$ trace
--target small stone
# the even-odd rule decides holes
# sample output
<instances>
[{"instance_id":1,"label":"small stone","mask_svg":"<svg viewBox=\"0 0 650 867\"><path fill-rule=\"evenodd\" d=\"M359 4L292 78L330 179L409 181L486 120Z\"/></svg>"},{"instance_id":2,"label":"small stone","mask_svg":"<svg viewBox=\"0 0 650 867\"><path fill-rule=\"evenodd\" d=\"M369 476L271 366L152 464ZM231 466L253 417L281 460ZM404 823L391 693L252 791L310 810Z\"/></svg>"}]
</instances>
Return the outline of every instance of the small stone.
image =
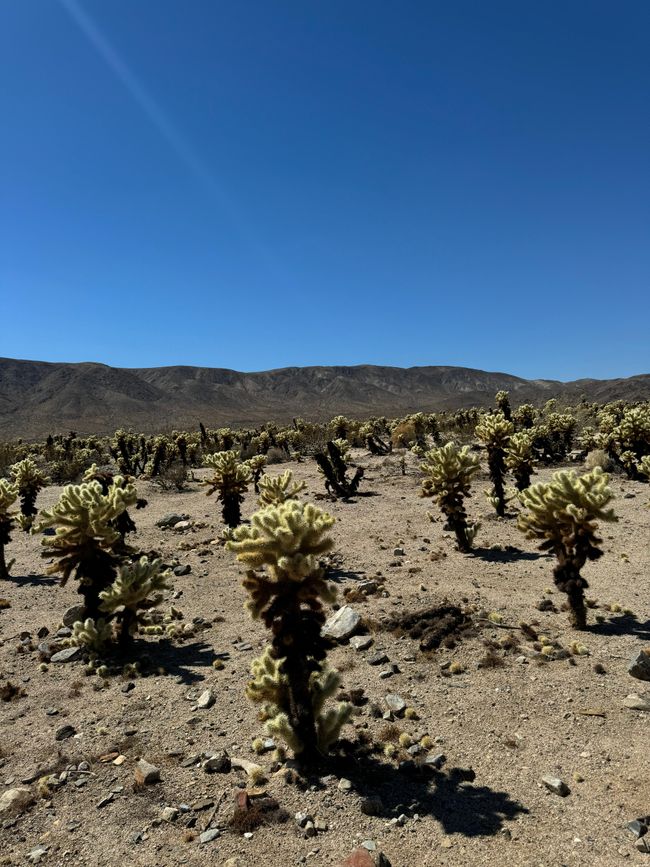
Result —
<instances>
[{"instance_id":1,"label":"small stone","mask_svg":"<svg viewBox=\"0 0 650 867\"><path fill-rule=\"evenodd\" d=\"M243 770L248 776L257 777L260 781L264 776L264 769L259 764L242 758L232 758L231 762L233 768Z\"/></svg>"},{"instance_id":2,"label":"small stone","mask_svg":"<svg viewBox=\"0 0 650 867\"><path fill-rule=\"evenodd\" d=\"M232 764L230 757L225 750L210 756L203 762L202 767L206 773L227 773L231 770Z\"/></svg>"},{"instance_id":3,"label":"small stone","mask_svg":"<svg viewBox=\"0 0 650 867\"><path fill-rule=\"evenodd\" d=\"M181 565L177 566L173 569L174 576L181 577L187 575L191 573L192 569L190 564Z\"/></svg>"},{"instance_id":4,"label":"small stone","mask_svg":"<svg viewBox=\"0 0 650 867\"><path fill-rule=\"evenodd\" d=\"M124 755L118 755L112 762L112 764L116 766L120 766L125 762L126 758Z\"/></svg>"},{"instance_id":5,"label":"small stone","mask_svg":"<svg viewBox=\"0 0 650 867\"><path fill-rule=\"evenodd\" d=\"M200 835L199 839L201 844L206 844L216 839L221 835L219 829L213 828L205 831Z\"/></svg>"},{"instance_id":6,"label":"small stone","mask_svg":"<svg viewBox=\"0 0 650 867\"><path fill-rule=\"evenodd\" d=\"M55 707L50 707L45 710L46 715L50 716L54 716L58 714L59 710Z\"/></svg>"},{"instance_id":7,"label":"small stone","mask_svg":"<svg viewBox=\"0 0 650 867\"><path fill-rule=\"evenodd\" d=\"M391 712L398 715L404 712L407 706L406 701L400 696L396 694L390 694L390 693L385 696L385 703Z\"/></svg>"},{"instance_id":8,"label":"small stone","mask_svg":"<svg viewBox=\"0 0 650 867\"><path fill-rule=\"evenodd\" d=\"M64 725L57 730L55 734L55 740L60 741L68 739L72 737L76 734L75 728L71 725Z\"/></svg>"},{"instance_id":9,"label":"small stone","mask_svg":"<svg viewBox=\"0 0 650 867\"><path fill-rule=\"evenodd\" d=\"M626 824L626 828L631 831L634 836L638 838L642 837L648 833L648 826L644 818L636 819Z\"/></svg>"},{"instance_id":10,"label":"small stone","mask_svg":"<svg viewBox=\"0 0 650 867\"><path fill-rule=\"evenodd\" d=\"M172 823L178 818L179 812L177 808L169 806L164 808L161 813L161 819L165 822Z\"/></svg>"},{"instance_id":11,"label":"small stone","mask_svg":"<svg viewBox=\"0 0 650 867\"><path fill-rule=\"evenodd\" d=\"M634 678L646 681L650 681L650 652L643 650L633 656L628 667L628 673Z\"/></svg>"},{"instance_id":12,"label":"small stone","mask_svg":"<svg viewBox=\"0 0 650 867\"><path fill-rule=\"evenodd\" d=\"M100 800L96 805L96 809L100 809L106 806L112 802L114 798L114 793L110 793Z\"/></svg>"},{"instance_id":13,"label":"small stone","mask_svg":"<svg viewBox=\"0 0 650 867\"><path fill-rule=\"evenodd\" d=\"M0 797L0 816L14 813L16 814L21 813L33 803L35 799L30 789L24 788L11 788L4 792Z\"/></svg>"},{"instance_id":14,"label":"small stone","mask_svg":"<svg viewBox=\"0 0 650 867\"><path fill-rule=\"evenodd\" d=\"M172 529L176 532L182 532L190 528L192 525L191 521L187 520L181 520L173 525Z\"/></svg>"},{"instance_id":15,"label":"small stone","mask_svg":"<svg viewBox=\"0 0 650 867\"><path fill-rule=\"evenodd\" d=\"M446 761L446 755L442 753L431 755L427 756L424 763L428 766L436 769L440 769Z\"/></svg>"},{"instance_id":16,"label":"small stone","mask_svg":"<svg viewBox=\"0 0 650 867\"><path fill-rule=\"evenodd\" d=\"M143 759L140 759L136 765L134 774L135 782L139 785L149 785L157 783L160 781L160 770L159 768Z\"/></svg>"},{"instance_id":17,"label":"small stone","mask_svg":"<svg viewBox=\"0 0 650 867\"><path fill-rule=\"evenodd\" d=\"M353 636L349 641L350 646L356 651L359 652L363 651L367 649L372 645L373 641L372 636Z\"/></svg>"},{"instance_id":18,"label":"small stone","mask_svg":"<svg viewBox=\"0 0 650 867\"><path fill-rule=\"evenodd\" d=\"M389 661L389 658L386 653L382 651L378 651L367 658L368 665L375 666L380 665Z\"/></svg>"},{"instance_id":19,"label":"small stone","mask_svg":"<svg viewBox=\"0 0 650 867\"><path fill-rule=\"evenodd\" d=\"M28 860L34 863L38 863L48 851L48 847L40 845L30 851L27 855Z\"/></svg>"},{"instance_id":20,"label":"small stone","mask_svg":"<svg viewBox=\"0 0 650 867\"><path fill-rule=\"evenodd\" d=\"M542 782L546 787L550 791L558 796L565 797L570 794L570 790L566 783L560 779L549 775L542 776Z\"/></svg>"},{"instance_id":21,"label":"small stone","mask_svg":"<svg viewBox=\"0 0 650 867\"><path fill-rule=\"evenodd\" d=\"M63 616L62 621L64 626L71 628L75 622L83 621L85 614L85 606L82 604L75 604L66 610Z\"/></svg>"},{"instance_id":22,"label":"small stone","mask_svg":"<svg viewBox=\"0 0 650 867\"><path fill-rule=\"evenodd\" d=\"M323 833L327 831L329 826L326 821L320 818L316 818L314 823L316 831L319 833Z\"/></svg>"},{"instance_id":23,"label":"small stone","mask_svg":"<svg viewBox=\"0 0 650 867\"><path fill-rule=\"evenodd\" d=\"M362 813L369 816L380 816L384 811L384 805L381 798L378 796L370 796L362 799L359 806Z\"/></svg>"},{"instance_id":24,"label":"small stone","mask_svg":"<svg viewBox=\"0 0 650 867\"><path fill-rule=\"evenodd\" d=\"M244 652L252 650L252 645L248 642L241 641L239 642L234 642L233 645L238 652Z\"/></svg>"},{"instance_id":25,"label":"small stone","mask_svg":"<svg viewBox=\"0 0 650 867\"><path fill-rule=\"evenodd\" d=\"M295 819L296 823L300 828L304 828L308 822L313 823L313 818L310 814L302 812L297 812L295 815Z\"/></svg>"},{"instance_id":26,"label":"small stone","mask_svg":"<svg viewBox=\"0 0 650 867\"><path fill-rule=\"evenodd\" d=\"M322 632L323 636L339 641L343 641L351 637L359 626L361 619L360 615L353 609L349 606L343 606L330 617L323 626Z\"/></svg>"},{"instance_id":27,"label":"small stone","mask_svg":"<svg viewBox=\"0 0 650 867\"><path fill-rule=\"evenodd\" d=\"M128 683L122 685L121 690L122 693L127 694L133 690L135 689L135 683L133 682L126 682Z\"/></svg>"},{"instance_id":28,"label":"small stone","mask_svg":"<svg viewBox=\"0 0 650 867\"><path fill-rule=\"evenodd\" d=\"M650 711L650 694L647 693L643 695L633 694L628 695L623 701L623 705L628 708L639 711Z\"/></svg>"},{"instance_id":29,"label":"small stone","mask_svg":"<svg viewBox=\"0 0 650 867\"><path fill-rule=\"evenodd\" d=\"M189 519L189 515L182 513L169 513L156 521L156 526L160 528L167 528L175 526L179 522Z\"/></svg>"},{"instance_id":30,"label":"small stone","mask_svg":"<svg viewBox=\"0 0 650 867\"><path fill-rule=\"evenodd\" d=\"M367 851L372 852L376 851L377 847L376 842L372 840L366 840L361 843L362 848L366 849Z\"/></svg>"},{"instance_id":31,"label":"small stone","mask_svg":"<svg viewBox=\"0 0 650 867\"><path fill-rule=\"evenodd\" d=\"M215 697L210 689L206 689L199 697L197 703L197 708L202 709L207 709L211 707L215 702Z\"/></svg>"},{"instance_id":32,"label":"small stone","mask_svg":"<svg viewBox=\"0 0 650 867\"><path fill-rule=\"evenodd\" d=\"M343 792L347 792L351 791L353 787L351 781L346 778L341 778L338 784L338 789Z\"/></svg>"},{"instance_id":33,"label":"small stone","mask_svg":"<svg viewBox=\"0 0 650 867\"><path fill-rule=\"evenodd\" d=\"M51 657L50 661L53 663L65 663L77 660L81 654L81 648L77 647L69 647L54 653Z\"/></svg>"},{"instance_id":34,"label":"small stone","mask_svg":"<svg viewBox=\"0 0 650 867\"><path fill-rule=\"evenodd\" d=\"M304 826L303 833L306 838L310 838L316 836L317 832L314 824L312 821L308 821Z\"/></svg>"},{"instance_id":35,"label":"small stone","mask_svg":"<svg viewBox=\"0 0 650 867\"><path fill-rule=\"evenodd\" d=\"M405 555L405 551L403 547L395 547L393 551L393 556L403 556Z\"/></svg>"}]
</instances>

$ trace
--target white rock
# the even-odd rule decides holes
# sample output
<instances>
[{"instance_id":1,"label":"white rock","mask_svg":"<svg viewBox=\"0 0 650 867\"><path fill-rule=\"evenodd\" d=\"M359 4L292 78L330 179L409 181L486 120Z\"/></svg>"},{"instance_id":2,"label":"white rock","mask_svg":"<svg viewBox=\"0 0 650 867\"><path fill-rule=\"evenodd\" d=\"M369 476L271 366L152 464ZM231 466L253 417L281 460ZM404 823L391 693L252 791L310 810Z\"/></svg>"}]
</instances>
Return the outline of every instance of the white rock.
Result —
<instances>
[{"instance_id":1,"label":"white rock","mask_svg":"<svg viewBox=\"0 0 650 867\"><path fill-rule=\"evenodd\" d=\"M349 606L343 606L330 617L324 625L322 631L323 635L338 641L342 641L351 637L358 627L361 619L360 615L353 609Z\"/></svg>"}]
</instances>

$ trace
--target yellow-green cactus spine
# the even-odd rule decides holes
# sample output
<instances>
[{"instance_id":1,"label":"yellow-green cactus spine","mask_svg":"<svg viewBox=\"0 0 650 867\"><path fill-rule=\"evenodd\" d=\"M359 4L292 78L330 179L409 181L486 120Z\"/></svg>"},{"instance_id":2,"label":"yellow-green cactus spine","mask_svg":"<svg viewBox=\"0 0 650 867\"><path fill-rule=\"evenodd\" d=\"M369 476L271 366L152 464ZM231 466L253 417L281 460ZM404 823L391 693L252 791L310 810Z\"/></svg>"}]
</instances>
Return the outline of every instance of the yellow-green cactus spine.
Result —
<instances>
[{"instance_id":1,"label":"yellow-green cactus spine","mask_svg":"<svg viewBox=\"0 0 650 867\"><path fill-rule=\"evenodd\" d=\"M420 468L425 475L422 485L422 496L435 498L447 521L445 527L455 533L458 549L463 552L471 551L473 540L479 527L478 523L468 525L464 503L464 499L470 496L471 480L480 468L478 457L472 454L468 446L459 447L450 442L443 446L428 451Z\"/></svg>"},{"instance_id":2,"label":"yellow-green cactus spine","mask_svg":"<svg viewBox=\"0 0 650 867\"><path fill-rule=\"evenodd\" d=\"M58 502L52 509L41 512L33 531L38 532L50 527L56 527L56 536L43 538L44 557L53 557L56 562L48 569L48 573L60 573L63 586L73 572L79 581L79 592L84 596L85 616L94 619L99 619L99 594L109 586L114 579L117 562L115 547L121 536L115 527L115 521L127 508L135 503L137 498L135 487L117 475L107 493L103 493L101 483L94 481L65 487Z\"/></svg>"},{"instance_id":3,"label":"yellow-green cactus spine","mask_svg":"<svg viewBox=\"0 0 650 867\"><path fill-rule=\"evenodd\" d=\"M494 501L497 514L502 518L505 514L506 501L504 485L506 449L514 432L514 426L511 421L507 420L501 412L484 416L477 426L475 433L480 442L486 447L491 481L493 485L492 497Z\"/></svg>"},{"instance_id":4,"label":"yellow-green cactus spine","mask_svg":"<svg viewBox=\"0 0 650 867\"><path fill-rule=\"evenodd\" d=\"M0 579L5 579L9 577L9 569L11 564L8 566L5 560L5 547L11 540L11 532L13 528L15 515L10 509L18 498L18 486L5 479L0 479Z\"/></svg>"},{"instance_id":5,"label":"yellow-green cactus spine","mask_svg":"<svg viewBox=\"0 0 650 867\"><path fill-rule=\"evenodd\" d=\"M19 491L21 515L18 520L22 528L26 531L30 529L37 511L35 503L37 496L41 489L47 485L48 479L38 467L34 461L29 458L25 459L13 465L10 469L10 473Z\"/></svg>"},{"instance_id":6,"label":"yellow-green cactus spine","mask_svg":"<svg viewBox=\"0 0 650 867\"><path fill-rule=\"evenodd\" d=\"M335 521L331 516L312 505L288 499L285 503L261 509L252 516L250 525L237 528L227 546L248 569L244 585L250 596L246 606L254 618L260 618L272 632L271 644L252 665L253 678L247 689L248 697L263 705L268 733L281 736L302 760L309 762L323 755L338 736L341 728L351 714L351 706L344 704L326 711L322 707L338 686L338 674L325 665L327 642L321 633L325 618L322 603L334 601L335 592L325 579L318 557L332 549L333 541L327 533Z\"/></svg>"},{"instance_id":7,"label":"yellow-green cactus spine","mask_svg":"<svg viewBox=\"0 0 650 867\"><path fill-rule=\"evenodd\" d=\"M260 479L259 488L259 504L261 508L268 505L278 505L290 499L296 499L299 494L306 489L306 483L303 481L298 482L293 480L293 475L291 470L287 470L282 474L276 477L265 475Z\"/></svg>"},{"instance_id":8,"label":"yellow-green cactus spine","mask_svg":"<svg viewBox=\"0 0 650 867\"><path fill-rule=\"evenodd\" d=\"M259 484L261 476L267 461L267 458L265 454L257 454L247 460L246 462L251 472L255 493L259 493Z\"/></svg>"},{"instance_id":9,"label":"yellow-green cactus spine","mask_svg":"<svg viewBox=\"0 0 650 867\"><path fill-rule=\"evenodd\" d=\"M528 538L543 540L540 549L554 552L558 562L554 570L554 581L559 590L567 594L571 612L571 623L578 629L586 628L586 611L584 591L589 585L579 572L587 561L598 559L603 553L599 546L601 541L596 535L596 520L611 522L617 519L612 509L605 509L614 495L608 485L609 477L599 467L579 477L574 471L560 471L555 473L550 482L534 484L518 496L527 510L519 515L518 525Z\"/></svg>"},{"instance_id":10,"label":"yellow-green cactus spine","mask_svg":"<svg viewBox=\"0 0 650 867\"><path fill-rule=\"evenodd\" d=\"M208 496L218 490L218 498L222 504L222 513L223 519L227 526L231 528L237 527L241 520L241 504L251 478L251 470L248 464L241 462L236 451L221 451L204 457L204 463L214 471L212 477L202 483L210 488L207 492Z\"/></svg>"},{"instance_id":11,"label":"yellow-green cactus spine","mask_svg":"<svg viewBox=\"0 0 650 867\"><path fill-rule=\"evenodd\" d=\"M499 411L507 421L510 421L512 417L512 412L509 397L509 392L505 390L499 390L495 396L495 402Z\"/></svg>"},{"instance_id":12,"label":"yellow-green cactus spine","mask_svg":"<svg viewBox=\"0 0 650 867\"><path fill-rule=\"evenodd\" d=\"M517 490L521 491L526 489L530 484L531 475L534 473L535 457L532 438L528 432L521 431L512 435L505 450L505 466L513 472Z\"/></svg>"}]
</instances>

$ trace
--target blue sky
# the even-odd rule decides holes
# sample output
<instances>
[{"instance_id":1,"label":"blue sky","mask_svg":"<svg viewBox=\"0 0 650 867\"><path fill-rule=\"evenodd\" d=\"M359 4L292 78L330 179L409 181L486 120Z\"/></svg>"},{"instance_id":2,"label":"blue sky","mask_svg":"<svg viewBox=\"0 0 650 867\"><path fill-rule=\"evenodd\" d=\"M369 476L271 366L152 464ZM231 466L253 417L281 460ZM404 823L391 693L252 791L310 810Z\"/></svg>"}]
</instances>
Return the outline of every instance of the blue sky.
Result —
<instances>
[{"instance_id":1,"label":"blue sky","mask_svg":"<svg viewBox=\"0 0 650 867\"><path fill-rule=\"evenodd\" d=\"M249 370L308 364L453 364L548 378L608 377L650 372L650 3L589 0L410 2L321 0L0 0L0 285L3 319L0 355L49 360L95 360L119 366L194 364Z\"/></svg>"}]
</instances>

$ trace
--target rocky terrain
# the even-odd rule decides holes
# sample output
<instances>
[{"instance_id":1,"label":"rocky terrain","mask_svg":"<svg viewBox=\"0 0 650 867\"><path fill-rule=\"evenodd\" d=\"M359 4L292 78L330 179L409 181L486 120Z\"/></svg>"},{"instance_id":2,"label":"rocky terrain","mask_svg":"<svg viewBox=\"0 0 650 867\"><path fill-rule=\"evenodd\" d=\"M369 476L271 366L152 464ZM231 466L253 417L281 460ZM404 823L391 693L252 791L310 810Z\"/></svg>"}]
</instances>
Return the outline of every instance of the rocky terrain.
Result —
<instances>
[{"instance_id":1,"label":"rocky terrain","mask_svg":"<svg viewBox=\"0 0 650 867\"><path fill-rule=\"evenodd\" d=\"M57 658L65 611L79 600L73 580L64 588L46 574L39 539L16 530L6 553L17 560L0 590L8 605L0 615L0 865L229 865L340 865L357 849L349 864L390 863L394 867L509 864L515 867L650 864L636 821L650 814L649 762L650 684L629 676L629 663L650 642L648 484L613 477L618 523L603 527L605 556L584 568L594 602L587 632L573 632L552 581L552 561L517 531L512 514L498 520L479 491L488 484L484 475L468 505L471 518L483 521L474 554L459 554L441 521L429 521L430 501L418 498L420 478L412 455L402 476L398 457L374 458L355 450L354 457L366 470L360 495L350 502L321 502L336 518L329 578L337 584L344 623L331 658L343 675L343 691L355 700L355 714L343 736L381 745L365 757L333 761L298 781L290 767L274 767L271 751L258 756L250 745L264 730L244 692L250 664L266 640L265 629L245 613L240 567L222 545L219 506L194 479L185 493L164 492L148 481L137 485L150 504L136 515L138 547L158 550L175 570L173 604L194 628L185 640L139 639L139 658L150 657L149 675L101 678L84 675L84 666L69 650ZM306 500L315 501L323 492L322 479L311 461L290 466L307 483ZM443 643L423 652L411 628L419 623L438 631ZM521 621L560 649L543 659ZM61 490L50 486L39 495L39 507L52 506ZM154 384L132 371L136 399ZM384 757L381 747L404 736L396 757ZM243 504L245 519L257 508L252 491Z\"/></svg>"},{"instance_id":2,"label":"rocky terrain","mask_svg":"<svg viewBox=\"0 0 650 867\"><path fill-rule=\"evenodd\" d=\"M576 403L581 397L600 402L621 399L632 401L650 399L650 374L611 380L585 379L566 383L549 380L527 380L506 374L456 367L422 367L402 368L365 365L353 367L296 367L253 373L198 367L174 367L122 369L94 363L72 364L0 359L0 438L44 439L49 433L109 434L121 426L146 433L197 428L200 420L209 427L254 425L270 420L285 423L298 416L313 420L325 420L340 412L359 419L375 415L397 416L416 411L429 411L491 405L495 392L503 389L510 392L514 403L531 402L538 405L553 397Z\"/></svg>"}]
</instances>

